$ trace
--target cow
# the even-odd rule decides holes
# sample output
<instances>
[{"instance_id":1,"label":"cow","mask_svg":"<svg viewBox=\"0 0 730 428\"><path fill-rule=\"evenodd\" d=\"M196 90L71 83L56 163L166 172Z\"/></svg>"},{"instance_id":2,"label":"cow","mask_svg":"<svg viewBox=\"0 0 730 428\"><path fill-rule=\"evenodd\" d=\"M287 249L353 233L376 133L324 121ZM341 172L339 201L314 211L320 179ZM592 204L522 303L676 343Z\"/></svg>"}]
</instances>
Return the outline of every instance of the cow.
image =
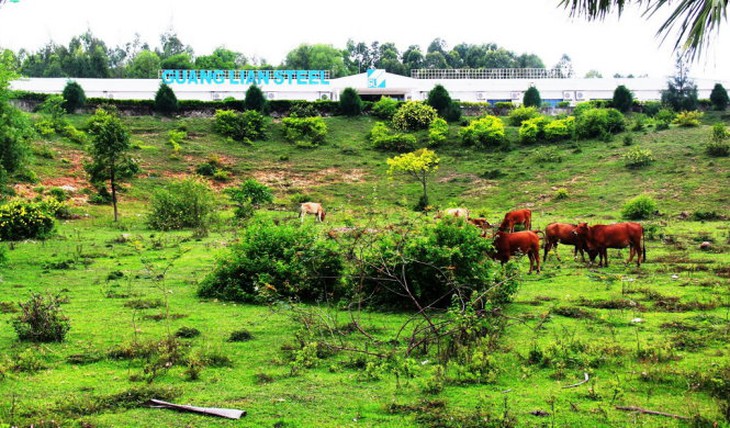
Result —
<instances>
[{"instance_id":1,"label":"cow","mask_svg":"<svg viewBox=\"0 0 730 428\"><path fill-rule=\"evenodd\" d=\"M511 211L505 214L504 218L499 228L500 231L505 232L514 232L515 225L520 224L524 225L525 230L531 230L531 209L520 209Z\"/></svg>"},{"instance_id":2,"label":"cow","mask_svg":"<svg viewBox=\"0 0 730 428\"><path fill-rule=\"evenodd\" d=\"M643 228L641 224L630 222L605 225L599 225L589 226L584 222L578 224L573 234L575 234L583 239L593 262L596 256L590 253L595 251L599 257L599 267L608 267L607 248L614 248L620 249L629 247L630 251L629 259L625 262L630 264L636 254L636 258L637 267L639 267L642 261L646 261L646 251Z\"/></svg>"},{"instance_id":3,"label":"cow","mask_svg":"<svg viewBox=\"0 0 730 428\"><path fill-rule=\"evenodd\" d=\"M573 233L577 226L576 224L556 223L550 223L545 230L545 242L544 247L543 262L547 262L549 250L553 247L556 257L560 262L560 258L557 249L559 243L574 246L574 259L578 258L576 254L580 251L582 261L585 262L585 257L584 252L585 244L582 236Z\"/></svg>"},{"instance_id":4,"label":"cow","mask_svg":"<svg viewBox=\"0 0 730 428\"><path fill-rule=\"evenodd\" d=\"M299 218L302 223L306 214L310 214L314 215L317 221L322 222L324 221L326 215L325 211L320 203L312 202L305 202L300 205L299 212Z\"/></svg>"},{"instance_id":5,"label":"cow","mask_svg":"<svg viewBox=\"0 0 730 428\"><path fill-rule=\"evenodd\" d=\"M482 237L486 237L487 229L491 229L493 226L484 218L480 217L476 217L474 218L469 218L468 221L472 224L478 227L482 230L482 234L481 235Z\"/></svg>"},{"instance_id":6,"label":"cow","mask_svg":"<svg viewBox=\"0 0 730 428\"><path fill-rule=\"evenodd\" d=\"M464 208L450 208L438 213L435 218L439 219L443 217L453 217L462 218L468 221L470 213L468 209Z\"/></svg>"},{"instance_id":7,"label":"cow","mask_svg":"<svg viewBox=\"0 0 730 428\"><path fill-rule=\"evenodd\" d=\"M538 274L540 271L540 254L539 237L537 233L533 231L528 230L511 233L497 231L494 236L493 245L496 252L493 258L500 261L502 265L507 262L514 255L519 253L526 254L530 261L530 268L529 273L533 272L533 264Z\"/></svg>"}]
</instances>

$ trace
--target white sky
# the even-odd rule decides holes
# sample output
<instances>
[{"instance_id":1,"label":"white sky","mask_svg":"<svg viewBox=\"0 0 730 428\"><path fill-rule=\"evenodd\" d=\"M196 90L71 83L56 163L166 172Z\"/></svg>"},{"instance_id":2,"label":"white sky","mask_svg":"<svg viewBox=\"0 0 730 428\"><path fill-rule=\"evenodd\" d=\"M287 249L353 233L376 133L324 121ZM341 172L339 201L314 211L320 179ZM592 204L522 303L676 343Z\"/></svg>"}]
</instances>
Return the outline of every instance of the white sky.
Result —
<instances>
[{"instance_id":1,"label":"white sky","mask_svg":"<svg viewBox=\"0 0 730 428\"><path fill-rule=\"evenodd\" d=\"M636 7L629 8L621 18L610 16L603 22L587 22L583 19L570 19L566 10L558 8L559 0L501 0L422 2L372 0L360 2L341 0L295 1L137 0L114 1L99 0L20 0L16 3L8 2L0 8L0 47L35 51L49 41L67 45L71 38L89 29L110 47L132 41L136 32L153 48L159 46L159 35L172 27L183 43L191 45L198 56L207 54L220 45L249 57L256 56L274 65L280 64L287 53L301 44L328 44L343 50L348 39L369 44L374 41L394 43L401 52L411 45L419 45L423 51L437 37L446 41L448 49L462 42L471 44L494 43L517 54L534 53L549 67L555 65L563 54L570 55L578 78L593 68L609 78L615 73L661 77L674 75L673 36L663 44L654 35L663 20L659 16L647 21ZM730 55L720 53L730 51L730 30L725 22L710 49L691 69L691 77L730 80Z\"/></svg>"}]
</instances>

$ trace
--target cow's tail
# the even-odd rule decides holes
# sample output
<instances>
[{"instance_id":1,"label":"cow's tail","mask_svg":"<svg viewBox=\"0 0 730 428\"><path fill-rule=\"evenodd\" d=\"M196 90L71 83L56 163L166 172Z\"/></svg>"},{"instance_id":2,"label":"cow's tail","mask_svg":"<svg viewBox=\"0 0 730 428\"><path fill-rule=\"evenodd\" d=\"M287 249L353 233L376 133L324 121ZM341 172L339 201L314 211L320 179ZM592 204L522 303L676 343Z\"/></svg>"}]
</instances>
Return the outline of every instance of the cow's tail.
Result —
<instances>
[{"instance_id":1,"label":"cow's tail","mask_svg":"<svg viewBox=\"0 0 730 428\"><path fill-rule=\"evenodd\" d=\"M646 251L645 234L643 230L642 231L642 262L646 263Z\"/></svg>"}]
</instances>

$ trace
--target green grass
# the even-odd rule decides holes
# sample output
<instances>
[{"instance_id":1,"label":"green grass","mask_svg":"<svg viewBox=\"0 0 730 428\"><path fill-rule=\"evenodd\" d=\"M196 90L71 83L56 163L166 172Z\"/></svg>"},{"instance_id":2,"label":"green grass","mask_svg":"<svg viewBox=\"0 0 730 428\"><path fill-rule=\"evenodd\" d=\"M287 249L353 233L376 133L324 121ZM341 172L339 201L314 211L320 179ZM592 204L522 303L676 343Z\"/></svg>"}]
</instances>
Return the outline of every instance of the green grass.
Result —
<instances>
[{"instance_id":1,"label":"green grass","mask_svg":"<svg viewBox=\"0 0 730 428\"><path fill-rule=\"evenodd\" d=\"M295 316L306 309L344 325L351 321L348 313L327 306L249 305L198 299L196 287L239 236L226 198L220 193L220 218L207 237L198 238L190 231L157 233L145 225L151 193L169 180L193 173L196 166L218 155L233 174L230 183L213 183L217 190L251 177L271 186L277 199L257 217L298 224L292 198L304 194L328 207L327 223L314 226L323 232L344 225L379 225L420 216L410 211L420 195L420 184L386 179L386 159L394 154L370 150L365 136L375 122L369 118L327 118L329 141L317 149L300 149L284 141L278 123L271 124L268 140L247 145L228 141L210 132L211 118L164 119L132 116L124 119L140 148L132 153L142 161L143 171L120 196L120 222L113 223L111 207L83 204L83 147L60 139L33 144L53 151L53 157L36 156L31 167L41 181L25 187L29 193L70 182L77 187L75 211L82 218L59 222L58 234L50 240L15 242L0 273L0 309L28 299L29 291L59 293L69 299L62 307L72 325L64 343L37 345L19 343L10 322L18 314L0 310L0 424L59 426L252 426L468 426L469 421L510 417L520 426L593 427L685 427L691 422L618 410L614 406L634 406L692 417L698 415L726 426L717 402L697 379L729 364L730 296L728 289L730 230L726 221L697 222L677 219L680 212L713 211L726 216L730 213L730 160L705 156L702 142L709 140L711 121L707 114L704 126L634 134L633 145L651 149L657 161L639 170L626 169L621 156L627 149L619 135L612 142L580 141L557 144L561 162L536 162L533 153L540 144L504 152L461 147L456 137L436 149L442 166L429 182L429 197L435 209L461 205L496 224L507 210L524 206L533 209L533 228L542 228L552 221L617 222L624 202L642 193L656 199L661 216L645 223L657 228L647 243L648 262L639 268L622 264L629 251L610 250L611 267L599 269L573 261L567 248L560 246L561 263L551 254L540 275L527 275L527 260L517 261L523 276L515 301L505 309L507 327L491 355L493 372L480 383L466 383L456 364L447 365L440 389L434 356L415 356L412 378L396 376L380 361L349 352L311 360L309 369L294 365L290 358L302 326ZM185 366L175 366L146 382L148 361L109 358L109 352L120 346L158 341L183 327L197 328L202 334L184 341L196 358L227 357L233 366L201 368L199 380L190 380ZM123 392L201 406L247 409L248 415L238 422L139 406L137 401L118 397ZM407 318L408 314L357 312L359 323L382 340L389 340ZM189 134L177 155L167 141L167 131L183 126ZM163 301L162 307L136 309L126 301ZM252 340L228 343L232 331L249 330ZM44 366L33 373L11 368L20 364ZM83 127L86 116L71 116L76 127ZM557 188L567 189L567 199L554 198ZM712 240L712 250L699 250L700 242ZM563 388L583 380L586 372L590 381L573 388Z\"/></svg>"}]
</instances>

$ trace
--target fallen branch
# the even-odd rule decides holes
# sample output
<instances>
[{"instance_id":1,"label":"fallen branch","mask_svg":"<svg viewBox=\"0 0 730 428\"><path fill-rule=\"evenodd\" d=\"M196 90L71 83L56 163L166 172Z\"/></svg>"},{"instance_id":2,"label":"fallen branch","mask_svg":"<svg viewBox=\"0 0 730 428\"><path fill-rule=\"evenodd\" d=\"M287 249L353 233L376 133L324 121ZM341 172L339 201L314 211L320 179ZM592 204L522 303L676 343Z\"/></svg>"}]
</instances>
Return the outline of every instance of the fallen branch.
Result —
<instances>
[{"instance_id":1,"label":"fallen branch","mask_svg":"<svg viewBox=\"0 0 730 428\"><path fill-rule=\"evenodd\" d=\"M232 419L240 419L240 417L246 415L246 411L242 410L221 408L212 408L200 407L185 405L180 405L155 399L150 399L146 404L151 407L156 408L165 408L196 413L217 416Z\"/></svg>"},{"instance_id":2,"label":"fallen branch","mask_svg":"<svg viewBox=\"0 0 730 428\"><path fill-rule=\"evenodd\" d=\"M584 380L577 383L571 385L567 385L562 387L563 389L576 387L588 382L589 378L589 376L587 372L584 372L585 379Z\"/></svg>"},{"instance_id":3,"label":"fallen branch","mask_svg":"<svg viewBox=\"0 0 730 428\"><path fill-rule=\"evenodd\" d=\"M668 413L650 410L638 407L632 406L615 406L616 409L620 410L629 411L633 411L644 414L656 415L669 417L677 419L688 420L691 418L685 416Z\"/></svg>"}]
</instances>

